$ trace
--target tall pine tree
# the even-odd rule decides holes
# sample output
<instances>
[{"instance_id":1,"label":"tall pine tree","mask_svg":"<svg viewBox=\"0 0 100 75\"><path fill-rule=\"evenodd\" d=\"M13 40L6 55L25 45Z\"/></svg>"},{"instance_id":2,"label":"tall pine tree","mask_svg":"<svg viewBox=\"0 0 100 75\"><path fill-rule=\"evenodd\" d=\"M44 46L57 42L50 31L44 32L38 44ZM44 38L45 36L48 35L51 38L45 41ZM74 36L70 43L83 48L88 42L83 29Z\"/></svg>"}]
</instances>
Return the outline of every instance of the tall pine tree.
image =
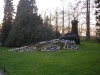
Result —
<instances>
[{"instance_id":1,"label":"tall pine tree","mask_svg":"<svg viewBox=\"0 0 100 75\"><path fill-rule=\"evenodd\" d=\"M20 46L28 44L33 42L34 40L34 33L33 33L35 28L34 27L34 26L42 24L42 20L40 16L37 15L37 9L38 11L35 0L20 0L17 8L17 11L13 26L12 27L9 35L5 43L6 46L11 46L9 47L16 46Z\"/></svg>"},{"instance_id":2,"label":"tall pine tree","mask_svg":"<svg viewBox=\"0 0 100 75\"><path fill-rule=\"evenodd\" d=\"M0 38L2 38L1 43L3 46L4 44L4 43L8 36L9 32L11 29L11 27L13 23L13 15L14 11L13 4L13 0L4 0L4 15L2 27L1 34L2 37Z\"/></svg>"},{"instance_id":3,"label":"tall pine tree","mask_svg":"<svg viewBox=\"0 0 100 75\"><path fill-rule=\"evenodd\" d=\"M96 36L99 43L100 43L100 0L95 0L96 7L97 9L95 13L96 17L96 22L97 20L96 27L97 27L96 32Z\"/></svg>"}]
</instances>

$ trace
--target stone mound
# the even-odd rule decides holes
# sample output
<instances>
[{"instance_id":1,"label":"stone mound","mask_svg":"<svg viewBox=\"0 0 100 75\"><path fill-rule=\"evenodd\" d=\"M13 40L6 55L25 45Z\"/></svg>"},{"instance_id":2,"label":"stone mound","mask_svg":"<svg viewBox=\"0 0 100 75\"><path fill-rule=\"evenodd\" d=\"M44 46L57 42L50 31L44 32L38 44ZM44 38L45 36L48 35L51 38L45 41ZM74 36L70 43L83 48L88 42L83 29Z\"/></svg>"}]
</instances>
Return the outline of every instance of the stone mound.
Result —
<instances>
[{"instance_id":1,"label":"stone mound","mask_svg":"<svg viewBox=\"0 0 100 75\"><path fill-rule=\"evenodd\" d=\"M15 48L7 51L23 52L30 52L35 50L38 51L48 51L46 52L51 51L57 51L62 49L71 50L78 50L79 49L76 45L74 41L75 40L67 40L61 39L63 40L56 39L52 39L54 40L47 41L39 42L34 45L28 46L24 46L19 48Z\"/></svg>"}]
</instances>

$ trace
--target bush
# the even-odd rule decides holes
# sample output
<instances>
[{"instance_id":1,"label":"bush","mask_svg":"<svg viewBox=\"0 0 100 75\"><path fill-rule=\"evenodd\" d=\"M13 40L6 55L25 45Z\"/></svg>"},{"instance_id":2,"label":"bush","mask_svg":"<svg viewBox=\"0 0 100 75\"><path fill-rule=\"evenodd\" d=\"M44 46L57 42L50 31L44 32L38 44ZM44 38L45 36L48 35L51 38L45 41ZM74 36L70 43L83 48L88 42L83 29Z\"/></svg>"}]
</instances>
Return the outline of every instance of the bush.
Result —
<instances>
[{"instance_id":1,"label":"bush","mask_svg":"<svg viewBox=\"0 0 100 75\"><path fill-rule=\"evenodd\" d=\"M97 40L100 44L100 39L98 39Z\"/></svg>"}]
</instances>

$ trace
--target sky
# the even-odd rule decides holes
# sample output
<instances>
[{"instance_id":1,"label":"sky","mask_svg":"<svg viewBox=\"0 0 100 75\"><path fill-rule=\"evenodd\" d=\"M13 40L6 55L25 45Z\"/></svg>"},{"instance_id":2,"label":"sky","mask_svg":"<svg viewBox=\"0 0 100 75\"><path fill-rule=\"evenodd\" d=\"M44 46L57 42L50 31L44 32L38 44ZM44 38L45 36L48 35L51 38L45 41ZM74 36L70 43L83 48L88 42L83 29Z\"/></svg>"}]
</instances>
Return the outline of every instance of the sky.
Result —
<instances>
[{"instance_id":1,"label":"sky","mask_svg":"<svg viewBox=\"0 0 100 75\"><path fill-rule=\"evenodd\" d=\"M55 8L61 6L62 5L61 0L36 0L36 2L38 9L39 13L40 11L44 11L44 10L49 8L50 9L54 8L55 6ZM4 4L3 0L0 0L0 12L1 10L0 15L0 24L4 15L3 14L4 8L3 10ZM17 5L19 1L20 0L14 0L13 4L15 5L15 10Z\"/></svg>"},{"instance_id":2,"label":"sky","mask_svg":"<svg viewBox=\"0 0 100 75\"><path fill-rule=\"evenodd\" d=\"M1 23L3 16L3 0L0 0L0 23Z\"/></svg>"},{"instance_id":3,"label":"sky","mask_svg":"<svg viewBox=\"0 0 100 75\"><path fill-rule=\"evenodd\" d=\"M52 10L54 8L58 8L56 7L61 8L62 8L62 7L67 5L69 1L70 2L73 3L78 0L73 1L75 0L36 0L36 3L38 8L38 12L45 11L47 9L51 9ZM0 22L1 24L4 14L3 16L4 11L3 13L4 9L3 6L4 8L4 4L3 0L0 0ZM14 1L13 4L14 6L15 4L15 10L17 7L17 3L18 5L19 0L12 0ZM81 0L84 1L86 0ZM62 2L65 1L64 3Z\"/></svg>"}]
</instances>

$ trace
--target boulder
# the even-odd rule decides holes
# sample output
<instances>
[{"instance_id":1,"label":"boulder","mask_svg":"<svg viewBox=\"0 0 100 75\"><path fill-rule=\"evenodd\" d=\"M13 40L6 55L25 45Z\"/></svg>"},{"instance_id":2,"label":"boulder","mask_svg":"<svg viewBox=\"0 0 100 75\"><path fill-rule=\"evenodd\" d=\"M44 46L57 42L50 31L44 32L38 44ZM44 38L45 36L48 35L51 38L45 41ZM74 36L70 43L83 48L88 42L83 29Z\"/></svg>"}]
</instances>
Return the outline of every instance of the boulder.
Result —
<instances>
[{"instance_id":1,"label":"boulder","mask_svg":"<svg viewBox=\"0 0 100 75\"><path fill-rule=\"evenodd\" d=\"M67 32L69 33L64 34L59 37L60 41L61 39L68 40L74 40L76 44L80 44L80 40L78 35L71 32Z\"/></svg>"}]
</instances>

